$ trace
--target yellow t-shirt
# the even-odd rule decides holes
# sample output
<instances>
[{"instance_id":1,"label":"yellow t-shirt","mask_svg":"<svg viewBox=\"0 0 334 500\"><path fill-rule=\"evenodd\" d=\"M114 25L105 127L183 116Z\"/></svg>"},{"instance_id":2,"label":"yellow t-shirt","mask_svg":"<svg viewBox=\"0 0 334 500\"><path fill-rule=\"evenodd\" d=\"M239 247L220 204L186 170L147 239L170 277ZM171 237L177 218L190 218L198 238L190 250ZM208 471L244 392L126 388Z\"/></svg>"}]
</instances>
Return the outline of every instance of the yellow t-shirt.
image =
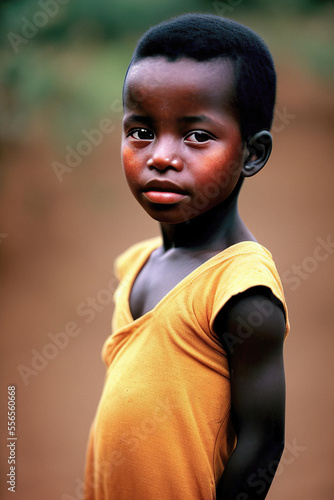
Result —
<instances>
[{"instance_id":1,"label":"yellow t-shirt","mask_svg":"<svg viewBox=\"0 0 334 500\"><path fill-rule=\"evenodd\" d=\"M230 383L227 357L213 330L214 319L220 310L231 297L252 287L262 285L270 288L275 296L282 302L286 316L286 335L289 330L287 311L280 279L269 251L254 241L238 243L211 258L192 272L177 285L151 310L136 320L132 318L129 305L129 296L134 280L154 249L161 245L161 238L155 238L132 246L116 260L116 274L121 279L115 294L115 306L112 335L106 340L102 353L107 369L105 385L92 427L88 448L85 483L87 500L215 500L216 485L235 446L236 440L230 414ZM252 328L265 312L259 303L253 317L244 328Z\"/></svg>"}]
</instances>

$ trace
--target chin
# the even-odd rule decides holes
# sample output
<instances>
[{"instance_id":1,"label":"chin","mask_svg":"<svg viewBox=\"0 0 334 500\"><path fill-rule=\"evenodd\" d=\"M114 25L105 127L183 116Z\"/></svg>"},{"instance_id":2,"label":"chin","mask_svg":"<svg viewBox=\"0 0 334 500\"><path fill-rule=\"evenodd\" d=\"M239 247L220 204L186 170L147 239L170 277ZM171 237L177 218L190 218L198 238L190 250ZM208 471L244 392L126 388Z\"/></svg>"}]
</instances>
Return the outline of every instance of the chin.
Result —
<instances>
[{"instance_id":1,"label":"chin","mask_svg":"<svg viewBox=\"0 0 334 500\"><path fill-rule=\"evenodd\" d=\"M160 223L172 224L173 225L180 224L186 222L187 222L188 218L177 217L164 213L157 214L157 213L152 214L151 212L147 212L150 217Z\"/></svg>"},{"instance_id":2,"label":"chin","mask_svg":"<svg viewBox=\"0 0 334 500\"><path fill-rule=\"evenodd\" d=\"M146 213L153 219L160 223L165 223L175 225L184 223L189 221L194 218L200 216L201 212L196 210L188 211L183 213L178 207L170 207L167 211L165 206L161 206L161 209L157 209L153 210L145 208Z\"/></svg>"},{"instance_id":3,"label":"chin","mask_svg":"<svg viewBox=\"0 0 334 500\"><path fill-rule=\"evenodd\" d=\"M163 205L159 205L157 204L154 208L145 206L141 206L150 217L158 222L162 223L175 224L179 224L185 222L191 218L183 213L178 207L170 205L169 206ZM196 216L196 214L193 215Z\"/></svg>"}]
</instances>

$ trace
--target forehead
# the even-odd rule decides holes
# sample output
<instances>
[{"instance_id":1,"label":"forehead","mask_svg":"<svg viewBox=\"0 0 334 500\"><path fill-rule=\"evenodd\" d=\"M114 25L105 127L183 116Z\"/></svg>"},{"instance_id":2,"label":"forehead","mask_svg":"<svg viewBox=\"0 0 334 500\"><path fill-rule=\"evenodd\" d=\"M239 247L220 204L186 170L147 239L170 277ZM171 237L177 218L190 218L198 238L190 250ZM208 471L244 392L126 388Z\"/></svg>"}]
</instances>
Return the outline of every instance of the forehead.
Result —
<instances>
[{"instance_id":1,"label":"forehead","mask_svg":"<svg viewBox=\"0 0 334 500\"><path fill-rule=\"evenodd\" d=\"M137 107L149 95L151 102L155 98L159 100L163 99L167 101L179 97L183 102L202 101L215 104L229 101L234 89L234 75L233 66L230 60L222 58L199 62L189 58L182 58L172 62L163 57L149 57L141 60L133 64L129 69L124 88L125 107Z\"/></svg>"}]
</instances>

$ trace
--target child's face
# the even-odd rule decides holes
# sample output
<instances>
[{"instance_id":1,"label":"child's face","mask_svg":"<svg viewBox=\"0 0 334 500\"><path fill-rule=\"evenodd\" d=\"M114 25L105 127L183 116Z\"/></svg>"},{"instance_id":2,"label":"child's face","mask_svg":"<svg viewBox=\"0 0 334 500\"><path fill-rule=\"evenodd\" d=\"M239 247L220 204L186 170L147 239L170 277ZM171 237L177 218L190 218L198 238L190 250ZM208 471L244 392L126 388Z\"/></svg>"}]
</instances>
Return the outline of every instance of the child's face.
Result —
<instances>
[{"instance_id":1,"label":"child's face","mask_svg":"<svg viewBox=\"0 0 334 500\"><path fill-rule=\"evenodd\" d=\"M242 144L238 120L231 104L234 81L233 70L229 61L222 60L199 62L186 58L171 62L164 58L144 58L129 69L124 91L124 117L123 124L122 159L126 178L133 195L150 216L159 221L173 224L183 222L203 213L226 200L233 190L240 176L245 156Z\"/></svg>"}]
</instances>

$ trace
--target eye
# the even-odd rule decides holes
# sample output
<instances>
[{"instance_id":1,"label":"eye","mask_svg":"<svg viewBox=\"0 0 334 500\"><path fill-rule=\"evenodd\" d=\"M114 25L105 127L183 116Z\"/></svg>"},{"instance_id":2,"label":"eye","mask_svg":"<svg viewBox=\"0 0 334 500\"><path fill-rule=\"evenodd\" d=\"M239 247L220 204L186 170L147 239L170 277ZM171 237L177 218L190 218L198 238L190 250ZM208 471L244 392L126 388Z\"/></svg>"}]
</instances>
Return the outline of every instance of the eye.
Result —
<instances>
[{"instance_id":1,"label":"eye","mask_svg":"<svg viewBox=\"0 0 334 500\"><path fill-rule=\"evenodd\" d=\"M199 130L198 131L194 131L189 134L185 137L185 141L197 144L200 143L205 143L209 141L210 140L214 140L215 138L211 135L206 132Z\"/></svg>"},{"instance_id":2,"label":"eye","mask_svg":"<svg viewBox=\"0 0 334 500\"><path fill-rule=\"evenodd\" d=\"M136 128L136 129L129 130L131 131L127 134L127 137L132 137L133 139L146 141L150 141L154 139L154 133L148 129L144 128Z\"/></svg>"}]
</instances>

